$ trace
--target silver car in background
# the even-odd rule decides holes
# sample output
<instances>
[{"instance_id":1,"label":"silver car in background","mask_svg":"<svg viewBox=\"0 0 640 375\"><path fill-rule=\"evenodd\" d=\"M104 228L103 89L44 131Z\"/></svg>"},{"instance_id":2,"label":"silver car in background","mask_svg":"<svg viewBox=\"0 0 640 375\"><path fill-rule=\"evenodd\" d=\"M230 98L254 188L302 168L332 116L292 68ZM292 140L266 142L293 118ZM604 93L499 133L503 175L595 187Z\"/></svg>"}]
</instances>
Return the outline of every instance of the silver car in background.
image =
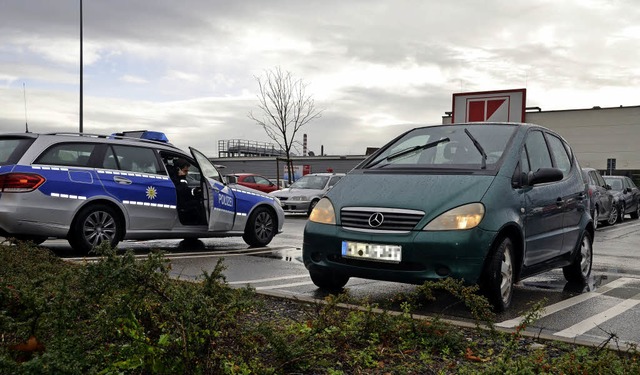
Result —
<instances>
[{"instance_id":1,"label":"silver car in background","mask_svg":"<svg viewBox=\"0 0 640 375\"><path fill-rule=\"evenodd\" d=\"M317 203L329 189L333 187L345 174L343 173L311 173L303 176L287 188L272 192L269 194L276 197L280 200L283 210L287 213L305 213L309 215Z\"/></svg>"}]
</instances>

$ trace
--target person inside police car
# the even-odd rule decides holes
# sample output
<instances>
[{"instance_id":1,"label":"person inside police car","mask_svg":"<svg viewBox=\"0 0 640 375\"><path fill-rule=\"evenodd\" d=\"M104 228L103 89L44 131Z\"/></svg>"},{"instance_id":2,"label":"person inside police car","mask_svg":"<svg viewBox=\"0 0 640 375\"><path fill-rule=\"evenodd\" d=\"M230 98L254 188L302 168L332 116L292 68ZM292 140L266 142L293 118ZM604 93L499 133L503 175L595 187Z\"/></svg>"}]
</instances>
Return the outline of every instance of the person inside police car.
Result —
<instances>
[{"instance_id":1,"label":"person inside police car","mask_svg":"<svg viewBox=\"0 0 640 375\"><path fill-rule=\"evenodd\" d=\"M206 223L202 198L202 192L200 187L190 187L187 180L187 176L191 165L187 160L180 158L174 161L173 166L175 169L170 175L176 187L177 199L177 207L179 220L183 224L202 224Z\"/></svg>"}]
</instances>

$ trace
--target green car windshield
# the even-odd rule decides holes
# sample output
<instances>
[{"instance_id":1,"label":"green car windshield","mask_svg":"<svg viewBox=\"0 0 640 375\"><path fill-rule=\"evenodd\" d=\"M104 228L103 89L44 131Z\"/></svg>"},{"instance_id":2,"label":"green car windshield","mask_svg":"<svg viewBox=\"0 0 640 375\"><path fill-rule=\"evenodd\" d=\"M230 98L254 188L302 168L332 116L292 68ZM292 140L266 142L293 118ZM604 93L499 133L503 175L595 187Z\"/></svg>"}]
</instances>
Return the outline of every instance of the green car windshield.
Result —
<instances>
[{"instance_id":1,"label":"green car windshield","mask_svg":"<svg viewBox=\"0 0 640 375\"><path fill-rule=\"evenodd\" d=\"M387 168L399 168L476 169L494 169L500 160L516 128L516 125L498 124L468 124L464 125L451 125L424 127L411 130L384 148L382 152L362 166L364 169Z\"/></svg>"}]
</instances>

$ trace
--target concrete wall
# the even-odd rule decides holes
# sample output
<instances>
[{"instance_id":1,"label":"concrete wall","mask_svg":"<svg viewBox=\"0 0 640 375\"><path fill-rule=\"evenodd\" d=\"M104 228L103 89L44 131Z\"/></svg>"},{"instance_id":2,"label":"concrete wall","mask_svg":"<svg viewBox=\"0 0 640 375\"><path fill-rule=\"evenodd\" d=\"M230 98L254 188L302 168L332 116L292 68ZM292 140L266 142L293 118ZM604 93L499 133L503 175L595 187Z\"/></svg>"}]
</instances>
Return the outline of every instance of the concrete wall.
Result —
<instances>
[{"instance_id":1,"label":"concrete wall","mask_svg":"<svg viewBox=\"0 0 640 375\"><path fill-rule=\"evenodd\" d=\"M616 170L640 170L640 154L638 150L640 142L640 106L628 107L600 108L581 110L526 112L526 122L538 124L549 128L557 132L569 142L583 167L590 167L602 170L607 169L607 158L616 158Z\"/></svg>"}]
</instances>

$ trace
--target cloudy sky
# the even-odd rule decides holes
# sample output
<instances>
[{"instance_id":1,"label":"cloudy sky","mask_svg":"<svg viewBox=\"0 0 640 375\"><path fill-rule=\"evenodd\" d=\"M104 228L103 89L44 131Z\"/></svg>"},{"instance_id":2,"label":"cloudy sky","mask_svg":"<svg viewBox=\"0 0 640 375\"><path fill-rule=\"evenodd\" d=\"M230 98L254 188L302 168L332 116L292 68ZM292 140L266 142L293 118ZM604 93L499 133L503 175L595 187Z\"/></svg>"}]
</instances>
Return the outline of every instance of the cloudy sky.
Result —
<instances>
[{"instance_id":1,"label":"cloudy sky","mask_svg":"<svg viewBox=\"0 0 640 375\"><path fill-rule=\"evenodd\" d=\"M258 108L256 78L277 67L308 83L307 90L323 115L301 129L299 140L307 133L309 150L334 155L362 155L367 147L378 147L414 124L438 124L451 108L453 93L527 88L527 106L549 110L640 105L640 8L634 0L322 0L83 0L84 99L84 132L106 134L118 131L144 129L164 131L173 143L184 149L191 145L214 157L218 154L218 140L237 139L271 142L262 128L247 116ZM80 0L1 0L0 5L0 132L22 132L26 121L33 132L77 132L79 128Z\"/></svg>"}]
</instances>

